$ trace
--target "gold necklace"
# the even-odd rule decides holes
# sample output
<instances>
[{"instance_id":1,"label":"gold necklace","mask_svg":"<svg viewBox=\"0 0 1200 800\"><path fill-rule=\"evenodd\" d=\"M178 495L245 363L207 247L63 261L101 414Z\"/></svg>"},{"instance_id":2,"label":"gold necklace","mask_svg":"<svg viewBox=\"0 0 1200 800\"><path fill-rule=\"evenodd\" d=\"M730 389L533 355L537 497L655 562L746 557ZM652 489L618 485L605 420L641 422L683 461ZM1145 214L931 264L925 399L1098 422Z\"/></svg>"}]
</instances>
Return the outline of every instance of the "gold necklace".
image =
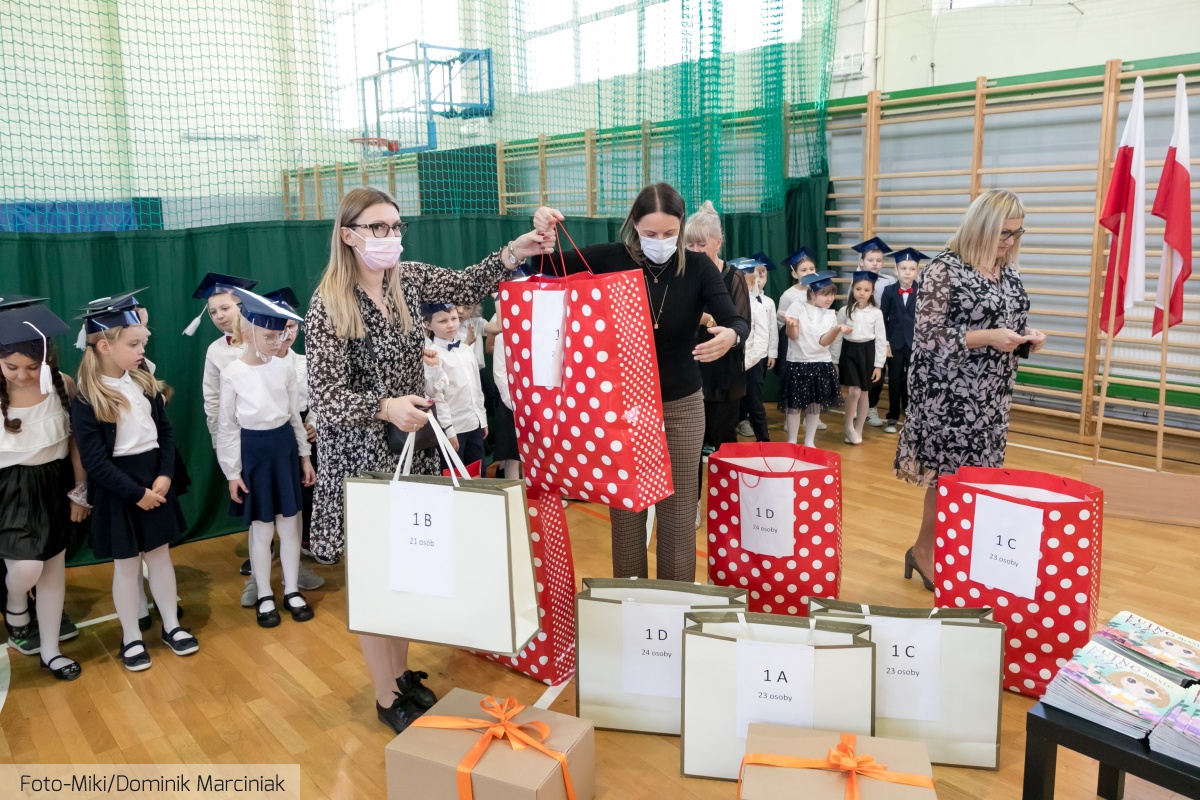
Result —
<instances>
[{"instance_id":1,"label":"gold necklace","mask_svg":"<svg viewBox=\"0 0 1200 800\"><path fill-rule=\"evenodd\" d=\"M659 321L662 315L667 295L669 291L669 285L664 287L664 291L656 313L652 304L650 304L650 309L652 317L654 331L659 329ZM650 295L649 282L646 283L648 303L649 305Z\"/></svg>"},{"instance_id":2,"label":"gold necklace","mask_svg":"<svg viewBox=\"0 0 1200 800\"><path fill-rule=\"evenodd\" d=\"M670 264L664 265L656 274L649 264L648 260L645 265L645 270L652 275L654 284L658 284L660 278L670 266Z\"/></svg>"}]
</instances>

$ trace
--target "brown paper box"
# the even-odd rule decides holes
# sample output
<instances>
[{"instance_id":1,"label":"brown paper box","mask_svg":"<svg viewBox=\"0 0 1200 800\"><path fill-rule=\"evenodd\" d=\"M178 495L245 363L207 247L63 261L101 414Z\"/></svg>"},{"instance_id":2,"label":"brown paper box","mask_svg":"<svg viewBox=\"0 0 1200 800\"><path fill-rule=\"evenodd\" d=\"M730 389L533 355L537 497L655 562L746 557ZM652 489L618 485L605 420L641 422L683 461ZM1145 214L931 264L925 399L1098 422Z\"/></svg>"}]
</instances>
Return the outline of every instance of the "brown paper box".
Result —
<instances>
[{"instance_id":1,"label":"brown paper box","mask_svg":"<svg viewBox=\"0 0 1200 800\"><path fill-rule=\"evenodd\" d=\"M385 751L388 800L457 800L456 766L484 734L482 730L450 730L410 727L388 744ZM530 748L514 750L507 739L492 741L472 772L472 785L475 800L566 800L566 792L558 760ZM513 719L517 723L540 721L549 726L550 732L544 744L548 749L566 754L568 768L577 800L593 800L595 793L594 733L592 721L528 706ZM454 688L426 713L424 717L445 716L496 720L479 706L485 695Z\"/></svg>"},{"instance_id":2,"label":"brown paper box","mask_svg":"<svg viewBox=\"0 0 1200 800\"><path fill-rule=\"evenodd\" d=\"M741 800L776 800L787 797L802 797L814 800L844 800L848 777L845 773L828 770L783 768L748 764L742 773ZM824 760L829 750L840 742L840 733L808 730L777 725L752 723L749 728L745 752ZM925 743L858 735L856 739L855 752L857 756L869 755L892 772L933 776ZM859 775L859 784L862 800L936 800L936 792L932 789L894 784Z\"/></svg>"}]
</instances>

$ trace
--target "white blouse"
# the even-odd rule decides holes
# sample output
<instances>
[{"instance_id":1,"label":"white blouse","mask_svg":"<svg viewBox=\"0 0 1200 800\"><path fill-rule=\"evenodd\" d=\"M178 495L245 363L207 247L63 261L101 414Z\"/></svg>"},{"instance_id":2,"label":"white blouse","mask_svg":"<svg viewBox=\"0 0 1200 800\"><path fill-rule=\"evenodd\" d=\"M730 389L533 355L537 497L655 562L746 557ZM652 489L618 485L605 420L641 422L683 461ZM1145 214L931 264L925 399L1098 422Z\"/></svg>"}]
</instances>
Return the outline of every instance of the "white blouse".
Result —
<instances>
[{"instance_id":1,"label":"white blouse","mask_svg":"<svg viewBox=\"0 0 1200 800\"><path fill-rule=\"evenodd\" d=\"M280 358L286 363L293 368L296 374L297 381L298 407L302 413L307 411L309 407L309 398L308 379L307 358L305 354L295 352L289 349L286 355Z\"/></svg>"},{"instance_id":2,"label":"white blouse","mask_svg":"<svg viewBox=\"0 0 1200 800\"><path fill-rule=\"evenodd\" d=\"M9 407L7 414L9 420L21 420L21 430L12 434L0 426L0 469L16 466L36 466L57 461L67 456L70 430L69 417L56 393L51 393L35 406L22 408Z\"/></svg>"},{"instance_id":3,"label":"white blouse","mask_svg":"<svg viewBox=\"0 0 1200 800\"><path fill-rule=\"evenodd\" d=\"M777 318L780 325L784 325L786 321L785 314L796 301L807 303L807 289L803 287L793 285L784 291L779 300Z\"/></svg>"},{"instance_id":4,"label":"white blouse","mask_svg":"<svg viewBox=\"0 0 1200 800\"><path fill-rule=\"evenodd\" d=\"M157 427L152 415L152 405L139 384L135 383L129 373L125 372L119 379L101 375L102 382L107 386L120 392L128 401L127 408L122 409L117 423L113 453L114 457L140 454L159 448Z\"/></svg>"},{"instance_id":5,"label":"white blouse","mask_svg":"<svg viewBox=\"0 0 1200 800\"><path fill-rule=\"evenodd\" d=\"M224 335L211 343L206 352L202 385L203 401L207 425L214 449L216 449L217 423L219 408L220 376L224 368L242 356L245 351L244 347L234 347Z\"/></svg>"},{"instance_id":6,"label":"white blouse","mask_svg":"<svg viewBox=\"0 0 1200 800\"><path fill-rule=\"evenodd\" d=\"M874 341L874 367L881 368L885 365L888 347L885 324L881 310L874 306L856 309L848 319L846 306L837 312L837 324L852 326L852 333L844 335L845 339L854 342ZM831 347L832 356L835 363L839 361L843 336L839 335Z\"/></svg>"},{"instance_id":7,"label":"white blouse","mask_svg":"<svg viewBox=\"0 0 1200 800\"><path fill-rule=\"evenodd\" d=\"M787 360L797 362L829 362L833 360L829 347L820 344L820 338L836 325L836 315L832 310L820 308L809 304L805 301L795 301L784 316L799 321L799 338L788 340Z\"/></svg>"},{"instance_id":8,"label":"white blouse","mask_svg":"<svg viewBox=\"0 0 1200 800\"><path fill-rule=\"evenodd\" d=\"M217 460L229 481L241 477L241 430L273 430L290 423L296 438L300 456L310 456L311 447L299 415L297 378L296 370L283 359L273 357L268 363L253 366L236 359L221 372L217 441Z\"/></svg>"},{"instance_id":9,"label":"white blouse","mask_svg":"<svg viewBox=\"0 0 1200 800\"><path fill-rule=\"evenodd\" d=\"M481 317L477 316L462 320L456 337L458 341L466 342L468 331L473 331L475 335L474 343L470 345L476 358L477 363L481 368L485 363L485 347L484 342L486 321Z\"/></svg>"},{"instance_id":10,"label":"white blouse","mask_svg":"<svg viewBox=\"0 0 1200 800\"><path fill-rule=\"evenodd\" d=\"M506 408L513 411L513 405L507 370L507 357L504 350L504 340L503 333L499 333L494 337L493 364L493 379L502 402Z\"/></svg>"}]
</instances>

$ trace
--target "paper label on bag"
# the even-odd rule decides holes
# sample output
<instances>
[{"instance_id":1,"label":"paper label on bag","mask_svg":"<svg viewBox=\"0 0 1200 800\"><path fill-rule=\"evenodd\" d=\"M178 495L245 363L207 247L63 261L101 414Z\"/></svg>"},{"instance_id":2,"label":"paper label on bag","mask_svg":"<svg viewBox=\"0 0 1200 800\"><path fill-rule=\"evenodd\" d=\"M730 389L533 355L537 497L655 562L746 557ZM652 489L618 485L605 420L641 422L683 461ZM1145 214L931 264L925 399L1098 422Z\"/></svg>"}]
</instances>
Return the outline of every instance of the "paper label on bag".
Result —
<instances>
[{"instance_id":1,"label":"paper label on bag","mask_svg":"<svg viewBox=\"0 0 1200 800\"><path fill-rule=\"evenodd\" d=\"M1024 598L1033 599L1036 593L1038 568L1044 522L1042 509L985 495L976 495L970 573L970 580Z\"/></svg>"},{"instance_id":2,"label":"paper label on bag","mask_svg":"<svg viewBox=\"0 0 1200 800\"><path fill-rule=\"evenodd\" d=\"M455 582L454 487L401 482L390 483L389 546L389 588L393 590L449 598L454 597Z\"/></svg>"},{"instance_id":3,"label":"paper label on bag","mask_svg":"<svg viewBox=\"0 0 1200 800\"><path fill-rule=\"evenodd\" d=\"M690 610L690 606L643 603L627 600L622 603L622 651L623 691L627 693L677 698L681 697L682 655L682 633L685 613Z\"/></svg>"},{"instance_id":4,"label":"paper label on bag","mask_svg":"<svg viewBox=\"0 0 1200 800\"><path fill-rule=\"evenodd\" d=\"M532 380L537 387L558 388L562 386L563 357L563 332L565 317L565 290L544 290L533 292L531 346Z\"/></svg>"},{"instance_id":5,"label":"paper label on bag","mask_svg":"<svg viewBox=\"0 0 1200 800\"><path fill-rule=\"evenodd\" d=\"M937 620L868 616L863 621L872 626L871 637L876 647L876 717L926 721L941 720L941 662L942 626Z\"/></svg>"},{"instance_id":6,"label":"paper label on bag","mask_svg":"<svg viewBox=\"0 0 1200 800\"><path fill-rule=\"evenodd\" d=\"M746 739L748 723L774 723L803 728L813 728L814 699L815 651L812 645L764 642L739 639L737 643L737 707L736 730L738 738Z\"/></svg>"},{"instance_id":7,"label":"paper label on bag","mask_svg":"<svg viewBox=\"0 0 1200 800\"><path fill-rule=\"evenodd\" d=\"M741 547L748 552L779 557L790 556L795 553L795 480L791 477L764 477L739 473L739 486L741 521Z\"/></svg>"}]
</instances>

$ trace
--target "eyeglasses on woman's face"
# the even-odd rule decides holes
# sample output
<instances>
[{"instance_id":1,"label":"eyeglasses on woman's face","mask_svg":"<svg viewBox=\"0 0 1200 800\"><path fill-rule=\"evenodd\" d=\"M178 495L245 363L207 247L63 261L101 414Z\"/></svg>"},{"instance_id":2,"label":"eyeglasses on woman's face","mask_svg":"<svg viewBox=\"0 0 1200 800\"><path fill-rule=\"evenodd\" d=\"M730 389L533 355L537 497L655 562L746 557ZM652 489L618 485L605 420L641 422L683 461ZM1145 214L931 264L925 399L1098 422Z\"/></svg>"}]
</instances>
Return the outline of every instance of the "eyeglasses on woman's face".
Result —
<instances>
[{"instance_id":1,"label":"eyeglasses on woman's face","mask_svg":"<svg viewBox=\"0 0 1200 800\"><path fill-rule=\"evenodd\" d=\"M1002 242L1019 240L1024 234L1026 232L1024 228L1019 228L1014 230L1005 229L1001 231L1000 240Z\"/></svg>"},{"instance_id":2,"label":"eyeglasses on woman's face","mask_svg":"<svg viewBox=\"0 0 1200 800\"><path fill-rule=\"evenodd\" d=\"M400 221L390 225L384 222L378 222L362 224L352 224L345 227L352 228L362 228L369 229L375 238L386 238L389 234L396 237L402 237L406 232L408 228L408 223Z\"/></svg>"}]
</instances>

